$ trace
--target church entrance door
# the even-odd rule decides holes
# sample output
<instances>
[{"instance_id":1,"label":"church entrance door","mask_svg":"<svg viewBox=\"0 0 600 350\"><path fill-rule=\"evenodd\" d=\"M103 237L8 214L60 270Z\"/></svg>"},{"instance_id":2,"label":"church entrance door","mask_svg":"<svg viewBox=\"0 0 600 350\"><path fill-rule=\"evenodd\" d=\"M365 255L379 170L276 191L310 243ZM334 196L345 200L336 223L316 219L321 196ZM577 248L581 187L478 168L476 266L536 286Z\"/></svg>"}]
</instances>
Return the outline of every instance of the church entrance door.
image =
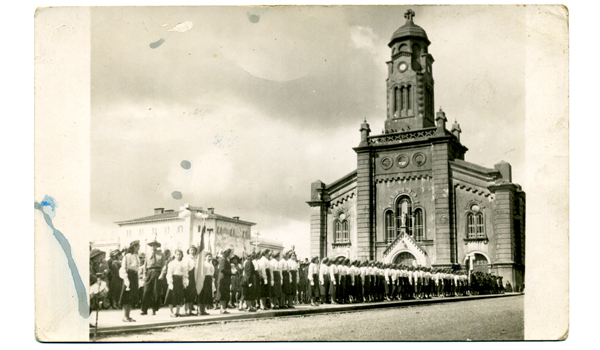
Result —
<instances>
[{"instance_id":1,"label":"church entrance door","mask_svg":"<svg viewBox=\"0 0 600 350\"><path fill-rule=\"evenodd\" d=\"M408 252L402 252L396 256L394 260L394 264L399 264L407 266L413 266L417 261L415 257L412 253Z\"/></svg>"}]
</instances>

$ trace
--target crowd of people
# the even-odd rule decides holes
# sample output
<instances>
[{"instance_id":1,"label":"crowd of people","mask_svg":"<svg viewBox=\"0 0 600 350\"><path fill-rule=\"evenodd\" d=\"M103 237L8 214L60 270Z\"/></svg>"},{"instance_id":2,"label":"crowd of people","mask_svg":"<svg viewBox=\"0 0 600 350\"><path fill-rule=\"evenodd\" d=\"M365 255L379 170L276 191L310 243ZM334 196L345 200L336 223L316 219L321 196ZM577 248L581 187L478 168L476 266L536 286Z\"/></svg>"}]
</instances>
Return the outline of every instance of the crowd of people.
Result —
<instances>
[{"instance_id":1,"label":"crowd of people","mask_svg":"<svg viewBox=\"0 0 600 350\"><path fill-rule=\"evenodd\" d=\"M168 306L172 317L199 315L208 315L211 308L225 314L230 309L252 312L259 310L292 308L298 304L309 304L316 307L322 304L342 304L462 296L477 294L504 293L502 278L488 273L474 271L469 278L466 271L384 263L377 261L359 261L341 257L333 259L313 257L311 261L299 261L293 249L282 253L265 250L238 257L229 249L219 252L215 258L210 252L202 254L204 260L199 262L198 248L191 246L186 253L178 249L172 253L168 250L160 250L161 244L155 240L147 244L153 249L147 256L139 251L139 241L133 241L125 251L114 250L110 252L110 258L105 261L105 253L93 248L90 253L90 281L92 298L91 309L124 309L124 322L136 322L131 316L131 309L140 308L140 315L156 314L160 307Z\"/></svg>"}]
</instances>

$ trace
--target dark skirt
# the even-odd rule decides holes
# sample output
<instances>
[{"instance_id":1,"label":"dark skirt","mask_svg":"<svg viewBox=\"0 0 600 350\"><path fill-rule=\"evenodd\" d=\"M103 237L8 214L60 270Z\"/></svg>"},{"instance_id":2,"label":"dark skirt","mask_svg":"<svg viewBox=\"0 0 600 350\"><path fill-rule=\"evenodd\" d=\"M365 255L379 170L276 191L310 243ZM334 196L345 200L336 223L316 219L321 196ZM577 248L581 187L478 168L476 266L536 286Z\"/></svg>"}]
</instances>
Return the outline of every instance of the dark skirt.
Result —
<instances>
[{"instance_id":1,"label":"dark skirt","mask_svg":"<svg viewBox=\"0 0 600 350\"><path fill-rule=\"evenodd\" d=\"M231 279L229 276L223 276L219 281L218 291L217 296L218 294L218 300L224 302L228 302L230 301L230 297Z\"/></svg>"},{"instance_id":2,"label":"dark skirt","mask_svg":"<svg viewBox=\"0 0 600 350\"><path fill-rule=\"evenodd\" d=\"M178 306L183 304L185 292L183 282L183 276L173 275L173 289L167 291L167 296L164 304L170 305L174 305Z\"/></svg>"},{"instance_id":3,"label":"dark skirt","mask_svg":"<svg viewBox=\"0 0 600 350\"><path fill-rule=\"evenodd\" d=\"M270 269L266 269L267 280L267 284L264 283L264 279L260 277L260 298L266 298L270 297L271 281Z\"/></svg>"},{"instance_id":4,"label":"dark skirt","mask_svg":"<svg viewBox=\"0 0 600 350\"><path fill-rule=\"evenodd\" d=\"M130 284L129 290L126 289L124 282L121 290L121 294L120 301L122 305L137 305L139 298L139 280L137 271L132 270L128 270L127 273Z\"/></svg>"},{"instance_id":5,"label":"dark skirt","mask_svg":"<svg viewBox=\"0 0 600 350\"><path fill-rule=\"evenodd\" d=\"M198 298L198 303L203 304L211 304L213 303L213 299L212 294L213 296L212 286L213 276L205 276L204 283L203 281L203 286Z\"/></svg>"},{"instance_id":6,"label":"dark skirt","mask_svg":"<svg viewBox=\"0 0 600 350\"><path fill-rule=\"evenodd\" d=\"M282 287L282 291L283 295L288 295L292 294L291 292L291 288L290 275L289 271L282 271L282 282L283 280Z\"/></svg>"},{"instance_id":7,"label":"dark skirt","mask_svg":"<svg viewBox=\"0 0 600 350\"><path fill-rule=\"evenodd\" d=\"M362 288L362 280L360 275L356 275L355 278L355 287L354 296L359 299L362 298L363 293Z\"/></svg>"},{"instance_id":8,"label":"dark skirt","mask_svg":"<svg viewBox=\"0 0 600 350\"><path fill-rule=\"evenodd\" d=\"M310 297L319 297L320 295L319 279L318 274L313 274L313 279L314 285L311 285L311 283L309 279L307 282L307 287L309 287L308 291L310 292Z\"/></svg>"},{"instance_id":9,"label":"dark skirt","mask_svg":"<svg viewBox=\"0 0 600 350\"><path fill-rule=\"evenodd\" d=\"M363 284L364 290L364 296L369 296L371 293L371 276L369 275L365 275L364 286Z\"/></svg>"},{"instance_id":10,"label":"dark skirt","mask_svg":"<svg viewBox=\"0 0 600 350\"><path fill-rule=\"evenodd\" d=\"M390 280L385 278L385 275L384 277L384 291L385 295L389 295L390 294L391 284L388 284Z\"/></svg>"},{"instance_id":11,"label":"dark skirt","mask_svg":"<svg viewBox=\"0 0 600 350\"><path fill-rule=\"evenodd\" d=\"M292 277L292 280L290 288L291 289L290 292L291 295L296 295L296 293L298 289L298 271L294 270L293 269L290 273Z\"/></svg>"},{"instance_id":12,"label":"dark skirt","mask_svg":"<svg viewBox=\"0 0 600 350\"><path fill-rule=\"evenodd\" d=\"M282 287L281 285L282 281L281 276L281 272L279 271L273 271L273 286L271 292L271 297L274 298L280 298L282 294Z\"/></svg>"},{"instance_id":13,"label":"dark skirt","mask_svg":"<svg viewBox=\"0 0 600 350\"><path fill-rule=\"evenodd\" d=\"M241 292L240 278L238 274L235 274L231 275L231 293L235 293L234 294Z\"/></svg>"},{"instance_id":14,"label":"dark skirt","mask_svg":"<svg viewBox=\"0 0 600 350\"><path fill-rule=\"evenodd\" d=\"M247 283L242 283L242 295L243 299L249 301L253 301L257 299L256 287L258 284L260 280L257 273L252 273L251 277L248 280L250 281Z\"/></svg>"},{"instance_id":15,"label":"dark skirt","mask_svg":"<svg viewBox=\"0 0 600 350\"><path fill-rule=\"evenodd\" d=\"M190 271L189 270L188 276L189 284L185 291L185 302L188 303L196 303L198 293L196 289L195 274L195 268Z\"/></svg>"},{"instance_id":16,"label":"dark skirt","mask_svg":"<svg viewBox=\"0 0 600 350\"><path fill-rule=\"evenodd\" d=\"M340 281L340 275L338 274L334 274L334 280L330 280L329 289L329 294L332 295L337 295L338 291L339 293Z\"/></svg>"},{"instance_id":17,"label":"dark skirt","mask_svg":"<svg viewBox=\"0 0 600 350\"><path fill-rule=\"evenodd\" d=\"M320 288L320 296L322 297L326 297L324 296L328 295L330 284L330 278L328 275L324 275L326 276L323 276L323 282L324 282L321 286L320 281L317 280Z\"/></svg>"}]
</instances>

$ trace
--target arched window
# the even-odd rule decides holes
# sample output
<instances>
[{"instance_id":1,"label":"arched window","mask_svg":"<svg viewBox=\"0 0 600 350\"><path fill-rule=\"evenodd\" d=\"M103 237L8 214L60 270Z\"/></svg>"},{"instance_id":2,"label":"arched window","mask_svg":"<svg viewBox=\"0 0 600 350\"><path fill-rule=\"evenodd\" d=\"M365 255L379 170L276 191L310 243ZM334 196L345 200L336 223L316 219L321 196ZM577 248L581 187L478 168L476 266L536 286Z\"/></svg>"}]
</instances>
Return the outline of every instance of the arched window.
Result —
<instances>
[{"instance_id":1,"label":"arched window","mask_svg":"<svg viewBox=\"0 0 600 350\"><path fill-rule=\"evenodd\" d=\"M396 91L395 98L395 111L398 112L402 110L403 109L402 100L402 88L396 88L395 91Z\"/></svg>"},{"instance_id":2,"label":"arched window","mask_svg":"<svg viewBox=\"0 0 600 350\"><path fill-rule=\"evenodd\" d=\"M399 235L404 232L412 236L412 202L408 196L403 196L398 199L396 207L396 224L397 234Z\"/></svg>"},{"instance_id":3,"label":"arched window","mask_svg":"<svg viewBox=\"0 0 600 350\"><path fill-rule=\"evenodd\" d=\"M411 87L410 85L406 87L407 91L407 110L411 110L412 109L411 92Z\"/></svg>"},{"instance_id":4,"label":"arched window","mask_svg":"<svg viewBox=\"0 0 600 350\"><path fill-rule=\"evenodd\" d=\"M401 44L399 47L399 51L406 51L408 50L408 46L405 44Z\"/></svg>"},{"instance_id":5,"label":"arched window","mask_svg":"<svg viewBox=\"0 0 600 350\"><path fill-rule=\"evenodd\" d=\"M396 231L394 225L394 216L392 211L390 210L389 210L385 212L385 228L386 240L389 244L390 243L395 240L396 236Z\"/></svg>"},{"instance_id":6,"label":"arched window","mask_svg":"<svg viewBox=\"0 0 600 350\"><path fill-rule=\"evenodd\" d=\"M424 227L423 210L420 208L418 208L414 210L414 237L417 242L420 242L424 240Z\"/></svg>"},{"instance_id":7,"label":"arched window","mask_svg":"<svg viewBox=\"0 0 600 350\"><path fill-rule=\"evenodd\" d=\"M486 238L485 229L485 222L483 213L480 208L478 204L474 204L470 206L470 210L467 214L467 238L473 239L480 238Z\"/></svg>"}]
</instances>

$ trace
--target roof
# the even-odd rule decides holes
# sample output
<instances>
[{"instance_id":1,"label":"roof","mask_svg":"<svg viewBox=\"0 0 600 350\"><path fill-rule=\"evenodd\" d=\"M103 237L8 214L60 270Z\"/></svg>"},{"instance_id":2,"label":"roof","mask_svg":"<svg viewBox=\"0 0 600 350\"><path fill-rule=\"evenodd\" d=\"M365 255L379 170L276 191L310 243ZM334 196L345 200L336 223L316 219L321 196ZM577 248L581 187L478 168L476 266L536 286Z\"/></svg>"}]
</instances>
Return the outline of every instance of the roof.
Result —
<instances>
[{"instance_id":1,"label":"roof","mask_svg":"<svg viewBox=\"0 0 600 350\"><path fill-rule=\"evenodd\" d=\"M125 224L129 224L145 222L161 221L178 219L179 211L170 211L168 212L163 212L163 213L134 219L116 222L115 223L120 225Z\"/></svg>"},{"instance_id":2,"label":"roof","mask_svg":"<svg viewBox=\"0 0 600 350\"><path fill-rule=\"evenodd\" d=\"M116 222L115 223L119 225L125 225L130 224L150 222L161 221L174 220L179 219L179 213L182 211L166 211L162 213L134 219ZM196 207L190 206L189 208L191 211L200 212L208 215L208 219L215 219L229 222L238 223L251 226L256 225L256 223L246 221L232 218L223 215L211 213L204 209L200 207Z\"/></svg>"},{"instance_id":3,"label":"roof","mask_svg":"<svg viewBox=\"0 0 600 350\"><path fill-rule=\"evenodd\" d=\"M395 41L405 38L409 38L409 37L421 39L425 41L429 44L430 42L424 29L413 22L411 17L406 22L403 26L399 27L393 34L389 44L387 45L391 46Z\"/></svg>"},{"instance_id":4,"label":"roof","mask_svg":"<svg viewBox=\"0 0 600 350\"><path fill-rule=\"evenodd\" d=\"M463 160L457 159L455 159L450 162L464 168L480 173L482 173L488 175L498 174L498 169L487 168L473 163L471 163Z\"/></svg>"}]
</instances>

